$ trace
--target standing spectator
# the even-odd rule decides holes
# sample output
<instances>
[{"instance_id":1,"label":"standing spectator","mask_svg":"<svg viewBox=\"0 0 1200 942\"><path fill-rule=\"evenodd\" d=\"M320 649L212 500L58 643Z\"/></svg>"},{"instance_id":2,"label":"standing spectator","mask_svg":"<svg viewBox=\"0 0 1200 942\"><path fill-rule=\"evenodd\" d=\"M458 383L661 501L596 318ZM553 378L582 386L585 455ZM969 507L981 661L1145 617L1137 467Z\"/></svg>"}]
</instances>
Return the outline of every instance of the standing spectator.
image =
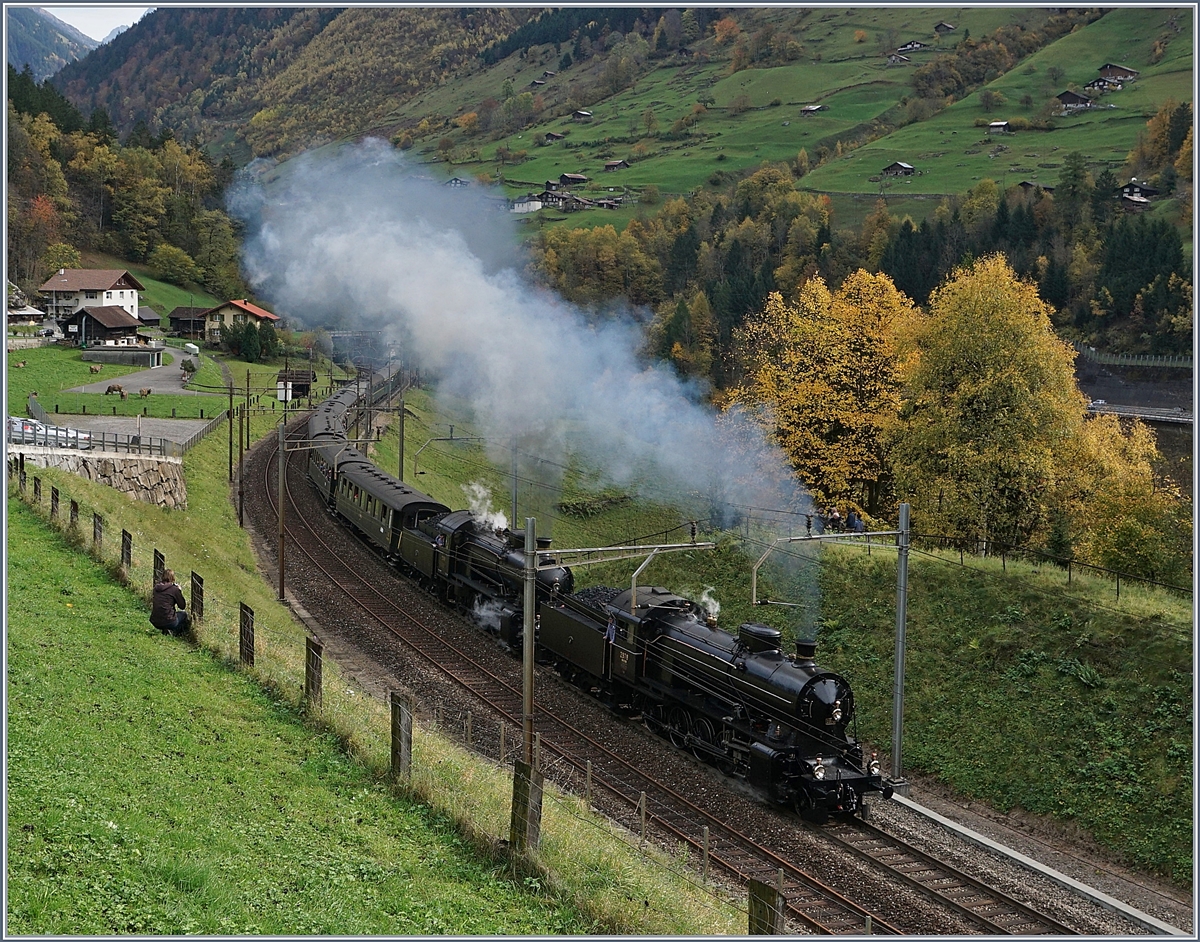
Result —
<instances>
[{"instance_id":1,"label":"standing spectator","mask_svg":"<svg viewBox=\"0 0 1200 942\"><path fill-rule=\"evenodd\" d=\"M610 644L615 642L617 627L615 616L610 612L605 633L605 640Z\"/></svg>"},{"instance_id":2,"label":"standing spectator","mask_svg":"<svg viewBox=\"0 0 1200 942\"><path fill-rule=\"evenodd\" d=\"M173 569L165 569L160 580L154 587L150 623L165 634L182 635L190 629L190 618L186 610L186 603L182 592L175 580L175 575Z\"/></svg>"}]
</instances>

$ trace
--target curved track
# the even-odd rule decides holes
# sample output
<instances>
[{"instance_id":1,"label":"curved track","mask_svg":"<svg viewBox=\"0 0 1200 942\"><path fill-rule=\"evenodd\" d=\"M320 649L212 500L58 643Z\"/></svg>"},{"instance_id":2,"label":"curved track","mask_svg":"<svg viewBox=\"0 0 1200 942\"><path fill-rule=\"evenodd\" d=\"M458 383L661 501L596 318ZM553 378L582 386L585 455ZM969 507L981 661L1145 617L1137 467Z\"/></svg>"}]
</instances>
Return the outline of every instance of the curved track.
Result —
<instances>
[{"instance_id":1,"label":"curved track","mask_svg":"<svg viewBox=\"0 0 1200 942\"><path fill-rule=\"evenodd\" d=\"M782 886L788 920L810 932L829 934L861 934L868 923L876 934L898 934L902 931L692 802L665 783L656 780L570 723L535 708L534 726L540 737L542 769L577 786L588 773L593 788L605 791L627 809L638 806L645 794L648 821L676 842L682 842L698 854L703 852L707 828L710 862L745 882L751 879ZM289 457L287 532L294 552L298 550L335 587L403 645L494 712L499 720L521 728L522 705L519 671L503 677L405 609L356 572L353 566L331 549L294 501L292 487L310 488L306 474L297 474ZM1069 934L1073 931L873 828L855 824L818 830L824 837L992 934ZM264 465L265 493L275 513L273 482L277 471L277 445L273 439L263 445L272 452ZM604 769L602 775L588 769Z\"/></svg>"}]
</instances>

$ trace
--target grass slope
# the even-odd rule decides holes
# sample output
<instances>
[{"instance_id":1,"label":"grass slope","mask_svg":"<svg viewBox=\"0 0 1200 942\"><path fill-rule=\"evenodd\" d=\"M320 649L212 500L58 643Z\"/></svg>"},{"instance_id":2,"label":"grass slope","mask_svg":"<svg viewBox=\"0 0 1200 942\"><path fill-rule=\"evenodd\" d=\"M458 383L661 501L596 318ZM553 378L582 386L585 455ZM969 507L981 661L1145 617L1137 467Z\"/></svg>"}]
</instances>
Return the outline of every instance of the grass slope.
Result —
<instances>
[{"instance_id":1,"label":"grass slope","mask_svg":"<svg viewBox=\"0 0 1200 942\"><path fill-rule=\"evenodd\" d=\"M897 159L912 164L920 174L897 182L888 191L907 194L951 194L967 190L985 176L1009 186L1025 179L1055 185L1064 154L1080 150L1093 168L1120 168L1146 122L1169 97L1181 102L1191 98L1193 59L1190 16L1185 10L1117 9L1034 54L984 88L1003 94L1006 103L987 113L980 103L981 89L925 121L906 126L814 171L803 180L803 188L821 191L879 193L879 184L868 179ZM1014 117L1034 118L1046 103L1072 83L1080 87L1097 76L1100 65L1112 61L1141 71L1139 78L1123 90L1102 95L1096 108L1056 120L1052 131L1029 130L990 139L985 128L975 126L976 119L1005 120ZM1184 24L1184 30L1173 38L1160 61L1152 64L1152 48L1172 13ZM1064 69L1064 79L1055 85L1046 73L1055 65ZM1019 103L1026 93L1034 100L1028 109Z\"/></svg>"},{"instance_id":2,"label":"grass slope","mask_svg":"<svg viewBox=\"0 0 1200 942\"><path fill-rule=\"evenodd\" d=\"M469 847L447 818L414 801L398 797L363 766L348 759L332 735L315 736L294 708L265 694L249 677L233 674L202 652L161 635L147 624L145 608L98 565L81 557L16 499L8 500L8 930L17 934L296 934L377 935L578 933L591 926L571 904L532 893Z\"/></svg>"},{"instance_id":3,"label":"grass slope","mask_svg":"<svg viewBox=\"0 0 1200 942\"><path fill-rule=\"evenodd\" d=\"M104 563L115 572L122 529L133 537L132 596L79 552L59 564L62 537L35 522L9 524L10 618L21 618L20 635L10 626L10 728L9 833L21 835L9 850L9 925L27 934L121 933L532 934L548 933L729 934L744 929L746 916L736 903L693 884L683 858L662 856L586 810L581 800L547 788L538 861L531 875L512 886L491 855L508 834L511 772L460 748L431 722L432 705L420 705L414 731L414 780L396 793L399 807L388 809L389 713L326 659L321 707L303 701L305 628L275 601L275 588L260 576L247 532L239 529L227 473L227 441L217 433L184 456L189 508L168 512L58 470L34 469L44 489L39 514L45 516L51 486L81 505L81 521L98 512L105 521ZM205 618L199 628L200 651L163 639L146 622L153 548L161 552L185 585L192 570L205 579ZM239 604L255 611L255 667L233 676L220 667L238 662ZM252 418L252 439L274 434L276 419L270 413ZM8 519L22 521L28 512L14 504ZM466 852L463 843L484 849L483 857Z\"/></svg>"},{"instance_id":4,"label":"grass slope","mask_svg":"<svg viewBox=\"0 0 1200 942\"><path fill-rule=\"evenodd\" d=\"M747 33L770 21L800 40L804 54L790 64L729 74L728 50L709 39L697 45L715 58L707 62L660 61L633 86L590 105L594 121L581 125L565 114L492 141L454 129L437 132L410 152L436 178L501 172L510 198L565 172L590 176L583 195L597 196L655 185L666 194L686 193L769 162L792 161L803 147L813 159L818 148L880 118L896 123L911 92L911 72L969 35L981 39L1002 24L1017 22L1036 29L1041 13L1011 8L888 8L742 11ZM1191 99L1193 57L1190 10L1142 8L1117 9L1032 55L986 87L1003 94L1008 103L988 114L979 103L981 89L927 120L905 126L823 165L804 179L803 187L833 195L839 223L857 222L872 206L881 186L869 178L897 159L914 164L922 173L887 187L888 203L919 220L936 206L936 196L960 192L987 176L1010 185L1027 178L1056 183L1062 155L1080 149L1094 167L1120 166L1150 116L1167 98ZM495 66L426 91L389 114L388 122L412 125L427 115L453 116L474 110L485 97L502 98L501 85L508 79L518 94L559 64L553 45L514 54ZM1117 62L1142 71L1139 80L1120 92L1106 94L1095 112L1056 120L1053 131L1021 131L1001 141L990 140L974 120L1031 117L1068 84L1085 85L1104 62ZM550 111L567 106L572 85L594 83L602 66L585 62L558 73L537 89ZM537 225L623 225L635 211L559 214L543 209L539 222L524 220L526 231ZM664 133L706 93L716 101L685 138L670 140ZM889 67L881 53L890 36L898 44L915 39L929 44L904 67ZM1153 49L1172 15L1180 25L1156 63ZM497 150L528 152L521 164L499 164ZM455 144L450 162L441 163L435 147L443 137ZM944 18L956 23L956 32L939 37L932 26ZM630 159L630 168L604 173L605 160ZM801 118L801 105L826 104L826 111ZM1062 66L1066 76L1056 85L1047 76L1051 66ZM650 134L643 118L652 110L659 128ZM566 134L565 140L544 144L548 131ZM743 111L729 106L744 95L749 107ZM1028 108L1018 103L1026 93L1034 100Z\"/></svg>"}]
</instances>

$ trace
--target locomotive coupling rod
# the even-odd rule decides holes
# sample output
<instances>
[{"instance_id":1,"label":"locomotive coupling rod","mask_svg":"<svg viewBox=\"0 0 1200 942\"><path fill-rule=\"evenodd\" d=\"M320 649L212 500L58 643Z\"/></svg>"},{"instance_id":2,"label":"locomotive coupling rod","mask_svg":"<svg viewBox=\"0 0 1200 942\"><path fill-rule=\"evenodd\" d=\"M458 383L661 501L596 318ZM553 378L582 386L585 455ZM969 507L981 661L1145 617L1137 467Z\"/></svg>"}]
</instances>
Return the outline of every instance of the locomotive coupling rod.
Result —
<instances>
[{"instance_id":1,"label":"locomotive coupling rod","mask_svg":"<svg viewBox=\"0 0 1200 942\"><path fill-rule=\"evenodd\" d=\"M857 533L828 533L824 534L784 537L774 540L754 565L751 574L751 605L758 605L757 594L757 577L758 571L768 557L779 545L799 542L830 541L839 541L875 537L900 536L907 531L880 531Z\"/></svg>"}]
</instances>

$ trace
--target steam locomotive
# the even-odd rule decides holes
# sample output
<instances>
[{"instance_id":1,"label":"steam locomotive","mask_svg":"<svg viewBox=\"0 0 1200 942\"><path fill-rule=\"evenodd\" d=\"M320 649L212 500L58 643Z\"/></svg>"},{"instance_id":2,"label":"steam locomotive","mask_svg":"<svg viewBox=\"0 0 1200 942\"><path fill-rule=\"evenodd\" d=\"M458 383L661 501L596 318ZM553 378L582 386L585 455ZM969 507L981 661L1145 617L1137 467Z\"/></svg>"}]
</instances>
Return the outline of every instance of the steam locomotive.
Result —
<instances>
[{"instance_id":1,"label":"steam locomotive","mask_svg":"<svg viewBox=\"0 0 1200 942\"><path fill-rule=\"evenodd\" d=\"M866 758L854 735L854 694L845 678L814 663L815 644L800 642L794 655L784 655L778 630L756 623L743 624L736 635L723 630L694 603L662 587L590 588L575 594L572 572L542 553L537 574L538 657L567 679L617 708L641 714L647 725L699 759L741 778L814 821L862 812L864 795L874 791L889 799L892 793L875 757ZM523 629L524 532L491 530L465 510L454 511L385 473L347 444L348 417L359 406L354 388L336 392L309 419L309 477L332 510L374 544L392 564L448 603L475 614L480 623L516 648ZM538 550L547 551L551 541L539 538Z\"/></svg>"}]
</instances>

